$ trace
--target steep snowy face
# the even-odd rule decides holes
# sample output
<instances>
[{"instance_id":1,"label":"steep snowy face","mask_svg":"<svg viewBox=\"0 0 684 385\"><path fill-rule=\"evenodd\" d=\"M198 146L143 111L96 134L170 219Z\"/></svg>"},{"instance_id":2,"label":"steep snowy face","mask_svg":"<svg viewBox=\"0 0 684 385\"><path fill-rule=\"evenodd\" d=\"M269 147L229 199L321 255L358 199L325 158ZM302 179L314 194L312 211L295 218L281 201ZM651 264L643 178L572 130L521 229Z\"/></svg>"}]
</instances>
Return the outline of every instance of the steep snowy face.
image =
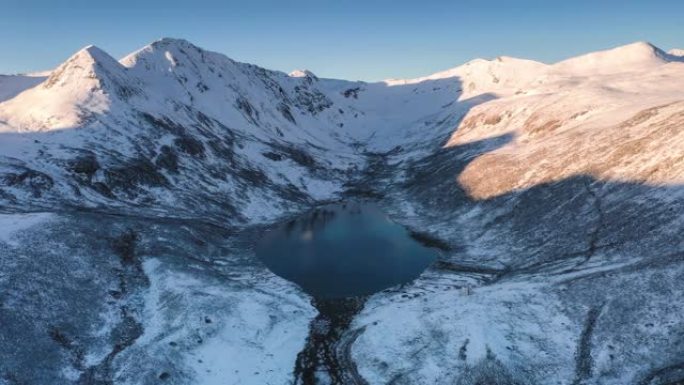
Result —
<instances>
[{"instance_id":1,"label":"steep snowy face","mask_svg":"<svg viewBox=\"0 0 684 385\"><path fill-rule=\"evenodd\" d=\"M27 131L73 128L87 123L93 115L107 113L116 103L124 103L132 96L141 92L134 81L128 76L124 67L102 50L94 46L88 46L79 51L52 72L49 77L37 86L0 105L0 115L5 122L0 127L1 131L10 131L14 130Z\"/></svg>"},{"instance_id":2,"label":"steep snowy face","mask_svg":"<svg viewBox=\"0 0 684 385\"><path fill-rule=\"evenodd\" d=\"M51 73L45 83L41 84L42 88L47 89L57 88L60 89L87 89L88 87L92 90L111 91L127 81L124 72L124 68L119 62L97 47L91 45L84 48L76 53Z\"/></svg>"},{"instance_id":3,"label":"steep snowy face","mask_svg":"<svg viewBox=\"0 0 684 385\"><path fill-rule=\"evenodd\" d=\"M147 98L152 102L160 102L162 108L167 104L197 105L215 111L220 109L220 105L231 104L226 98L230 96L229 84L241 83L239 65L225 56L205 51L184 40L166 38L155 42L129 55L121 60L122 65L126 67L132 75L144 81L151 94Z\"/></svg>"},{"instance_id":4,"label":"steep snowy face","mask_svg":"<svg viewBox=\"0 0 684 385\"><path fill-rule=\"evenodd\" d=\"M322 128L330 126L339 113L330 109L333 103L328 94L321 90L316 77L311 74L302 76L289 76L281 72L267 70L250 64L236 62L221 54L206 51L184 40L164 38L126 57L121 61L131 75L145 85L146 95L134 101L136 108L156 114L171 116L178 115L179 108L187 108L198 111L211 118L263 139L283 139L296 142L304 142L308 140L330 142L330 131Z\"/></svg>"}]
</instances>

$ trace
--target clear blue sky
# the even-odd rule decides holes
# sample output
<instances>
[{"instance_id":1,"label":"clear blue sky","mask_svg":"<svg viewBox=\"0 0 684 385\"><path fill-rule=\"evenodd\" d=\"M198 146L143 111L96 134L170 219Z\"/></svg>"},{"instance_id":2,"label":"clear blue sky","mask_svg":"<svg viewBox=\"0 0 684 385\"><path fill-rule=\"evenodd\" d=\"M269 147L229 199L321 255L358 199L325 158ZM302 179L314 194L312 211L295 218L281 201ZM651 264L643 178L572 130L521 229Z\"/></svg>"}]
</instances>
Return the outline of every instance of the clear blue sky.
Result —
<instances>
[{"instance_id":1,"label":"clear blue sky","mask_svg":"<svg viewBox=\"0 0 684 385\"><path fill-rule=\"evenodd\" d=\"M83 46L93 43L118 58L161 37L182 37L202 47L223 53L234 59L284 71L306 67L320 76L352 79L375 80L391 77L414 77L449 68L476 57L515 56L551 62L577 54L624 44L639 40L647 40L665 49L684 46L684 0L572 0L558 1L509 0L442 0L438 1L370 0L356 1L334 0L263 0L215 1L193 0L0 0L0 73L14 73L52 68Z\"/></svg>"}]
</instances>

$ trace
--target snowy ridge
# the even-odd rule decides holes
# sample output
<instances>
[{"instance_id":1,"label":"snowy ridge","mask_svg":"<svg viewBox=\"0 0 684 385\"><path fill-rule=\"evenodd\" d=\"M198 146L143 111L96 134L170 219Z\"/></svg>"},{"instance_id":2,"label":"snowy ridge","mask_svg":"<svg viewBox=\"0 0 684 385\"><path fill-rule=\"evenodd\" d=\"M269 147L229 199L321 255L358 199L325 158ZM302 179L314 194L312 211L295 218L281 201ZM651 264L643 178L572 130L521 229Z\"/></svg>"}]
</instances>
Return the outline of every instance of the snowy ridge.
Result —
<instances>
[{"instance_id":1,"label":"snowy ridge","mask_svg":"<svg viewBox=\"0 0 684 385\"><path fill-rule=\"evenodd\" d=\"M674 56L643 42L572 58L552 65L508 57L485 60L480 59L424 78L368 83L318 78L308 71L297 71L289 75L232 60L222 54L206 51L184 40L164 38L117 61L93 45L78 52L53 71L46 80L0 103L0 132L15 133L61 131L48 137L33 138L42 143L40 148L27 135L9 136L4 154L13 157L9 169L19 166L42 174L51 180L40 199L86 202L91 205L111 204L111 200L131 202L142 200L165 206L194 207L199 203L194 186L203 186L204 191L222 196L242 207L242 219L254 218L254 208L287 190L305 200L338 194L349 175L364 167L364 152L384 153L401 149L402 160L425 156L445 144L445 149L497 135L516 134L513 144L519 153L565 149L557 144L567 136L588 135L599 127L617 126L634 116L637 123L623 123L636 128L676 112L680 102L682 63ZM598 172L593 162L586 161L556 174L542 173L533 178L521 176L497 187L498 193L580 173L642 181L647 170L631 167L608 168ZM62 164L79 163L86 148L96 170L79 180ZM119 173L133 162L150 173L149 177L121 180ZM674 183L681 180L679 173L661 172L648 174L652 183ZM36 190L22 198L20 183L6 186L6 191L18 202L28 198L36 205ZM245 186L252 186L255 180L265 180L279 192L254 188L254 195L240 193ZM470 187L475 197L491 196L491 187ZM469 176L472 166L460 177L464 184L482 183ZM88 192L74 195L74 185L84 184ZM661 147L650 146L654 157ZM680 166L677 160L668 170ZM258 212L276 212L268 208Z\"/></svg>"},{"instance_id":2,"label":"snowy ridge","mask_svg":"<svg viewBox=\"0 0 684 385\"><path fill-rule=\"evenodd\" d=\"M45 80L46 76L42 75L0 75L0 102L13 98L25 90L33 87Z\"/></svg>"},{"instance_id":3,"label":"snowy ridge","mask_svg":"<svg viewBox=\"0 0 684 385\"><path fill-rule=\"evenodd\" d=\"M554 65L556 71L566 72L573 74L607 74L632 71L636 71L654 67L670 62L673 58L662 50L647 42L638 42L631 44L608 50L596 52L565 60Z\"/></svg>"},{"instance_id":4,"label":"snowy ridge","mask_svg":"<svg viewBox=\"0 0 684 385\"><path fill-rule=\"evenodd\" d=\"M672 49L667 53L673 56L682 57L684 57L684 49Z\"/></svg>"},{"instance_id":5,"label":"snowy ridge","mask_svg":"<svg viewBox=\"0 0 684 385\"><path fill-rule=\"evenodd\" d=\"M100 49L94 46L88 46L78 52L57 68L40 84L3 103L0 107L0 113L9 117L8 122L20 131L60 129L73 127L84 122L89 114L101 114L109 111L113 103L127 99L131 94L138 92L126 75L126 70L121 64ZM0 132L9 128L0 126Z\"/></svg>"},{"instance_id":6,"label":"snowy ridge","mask_svg":"<svg viewBox=\"0 0 684 385\"><path fill-rule=\"evenodd\" d=\"M518 89L527 85L537 78L547 70L547 65L534 61L502 56L492 60L477 59L460 66L425 77L405 80L397 79L386 80L388 85L399 85L416 84L431 81L453 78L463 79L466 83L464 87L466 94L473 95L487 91L511 89Z\"/></svg>"}]
</instances>

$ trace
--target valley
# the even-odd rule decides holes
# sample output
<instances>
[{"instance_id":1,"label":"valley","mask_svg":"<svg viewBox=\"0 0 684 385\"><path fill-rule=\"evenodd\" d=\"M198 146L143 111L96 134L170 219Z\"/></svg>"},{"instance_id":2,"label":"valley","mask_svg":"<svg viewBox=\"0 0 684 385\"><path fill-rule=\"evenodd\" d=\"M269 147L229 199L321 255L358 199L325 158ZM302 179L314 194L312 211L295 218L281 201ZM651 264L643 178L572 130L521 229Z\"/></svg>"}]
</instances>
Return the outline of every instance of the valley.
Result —
<instances>
[{"instance_id":1,"label":"valley","mask_svg":"<svg viewBox=\"0 0 684 385\"><path fill-rule=\"evenodd\" d=\"M641 42L548 64L507 57L475 61L423 78L372 83L319 78L307 70L286 74L235 61L182 40L165 38L117 60L95 46L85 47L48 74L0 76L0 369L0 385L37 384L459 384L616 384L673 385L684 381L684 163L684 56ZM329 314L327 305L273 272L256 256L255 248L265 229L332 202L367 199L392 220L438 250L438 258L414 280L343 302L350 312Z\"/></svg>"}]
</instances>

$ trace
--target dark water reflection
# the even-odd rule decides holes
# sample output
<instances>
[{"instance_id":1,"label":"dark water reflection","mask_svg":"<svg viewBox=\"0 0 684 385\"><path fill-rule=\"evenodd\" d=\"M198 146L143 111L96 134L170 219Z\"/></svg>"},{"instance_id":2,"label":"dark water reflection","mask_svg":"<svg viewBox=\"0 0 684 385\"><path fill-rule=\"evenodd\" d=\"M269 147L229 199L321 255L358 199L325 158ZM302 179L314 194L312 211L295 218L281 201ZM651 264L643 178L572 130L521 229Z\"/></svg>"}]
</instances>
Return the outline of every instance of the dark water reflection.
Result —
<instances>
[{"instance_id":1,"label":"dark water reflection","mask_svg":"<svg viewBox=\"0 0 684 385\"><path fill-rule=\"evenodd\" d=\"M392 286L412 281L436 258L436 251L421 244L403 227L392 222L379 208L369 203L346 203L325 206L311 211L266 233L257 245L256 251L259 258L276 274L298 284L307 292L316 298L337 298L368 295Z\"/></svg>"}]
</instances>

